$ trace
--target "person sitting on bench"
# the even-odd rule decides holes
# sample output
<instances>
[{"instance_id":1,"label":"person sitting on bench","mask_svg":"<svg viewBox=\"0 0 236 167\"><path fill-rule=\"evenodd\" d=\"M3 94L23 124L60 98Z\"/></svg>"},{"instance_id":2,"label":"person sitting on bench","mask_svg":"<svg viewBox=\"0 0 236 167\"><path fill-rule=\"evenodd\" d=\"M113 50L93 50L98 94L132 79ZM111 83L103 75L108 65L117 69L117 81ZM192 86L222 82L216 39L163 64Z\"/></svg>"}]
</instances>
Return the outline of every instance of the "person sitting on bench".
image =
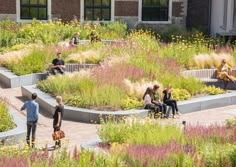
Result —
<instances>
[{"instance_id":1,"label":"person sitting on bench","mask_svg":"<svg viewBox=\"0 0 236 167\"><path fill-rule=\"evenodd\" d=\"M156 105L152 103L153 99L153 97L152 88L148 87L145 92L143 96L144 105L144 109L152 110L150 111L153 112L156 114L158 111L158 106L156 106Z\"/></svg>"},{"instance_id":2,"label":"person sitting on bench","mask_svg":"<svg viewBox=\"0 0 236 167\"><path fill-rule=\"evenodd\" d=\"M224 88L225 90L227 86L229 81L231 81L235 83L235 79L236 79L232 74L232 67L226 63L226 59L224 59L220 62L222 63L218 66L217 71L216 77L219 79L223 80L224 84Z\"/></svg>"},{"instance_id":3,"label":"person sitting on bench","mask_svg":"<svg viewBox=\"0 0 236 167\"><path fill-rule=\"evenodd\" d=\"M168 118L168 116L166 114L167 109L167 105L161 102L160 97L158 93L159 86L158 85L154 85L152 90L153 92L153 99L152 103L157 106L158 106L162 114L161 118Z\"/></svg>"},{"instance_id":4,"label":"person sitting on bench","mask_svg":"<svg viewBox=\"0 0 236 167\"><path fill-rule=\"evenodd\" d=\"M50 72L54 75L59 74L57 73L61 74L64 74L65 70L65 66L64 62L61 58L61 54L59 51L57 54L57 58L53 59L50 69Z\"/></svg>"}]
</instances>

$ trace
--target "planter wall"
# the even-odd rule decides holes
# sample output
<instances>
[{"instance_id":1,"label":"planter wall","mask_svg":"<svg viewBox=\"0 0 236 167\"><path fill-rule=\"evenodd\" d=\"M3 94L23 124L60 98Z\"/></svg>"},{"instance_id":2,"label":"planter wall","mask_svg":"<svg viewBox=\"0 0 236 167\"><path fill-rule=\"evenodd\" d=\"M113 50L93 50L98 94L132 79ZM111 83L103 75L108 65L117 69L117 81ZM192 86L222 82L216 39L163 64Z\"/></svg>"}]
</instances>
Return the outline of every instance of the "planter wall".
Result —
<instances>
[{"instance_id":1,"label":"planter wall","mask_svg":"<svg viewBox=\"0 0 236 167\"><path fill-rule=\"evenodd\" d=\"M35 73L19 76L16 75L9 70L3 67L0 67L0 81L3 86L7 88L13 88L22 86L33 85L37 83L40 80L46 79L48 75L45 71L45 73ZM89 69L97 66L97 64L66 64L66 72L73 73L71 72L79 71L82 69Z\"/></svg>"},{"instance_id":2,"label":"planter wall","mask_svg":"<svg viewBox=\"0 0 236 167\"><path fill-rule=\"evenodd\" d=\"M13 88L28 85L32 85L36 84L39 80L45 79L47 78L47 74L45 73L36 73L30 74L19 76L16 75L9 70L5 68L1 67L0 68L0 81L3 86L7 88Z\"/></svg>"},{"instance_id":3,"label":"planter wall","mask_svg":"<svg viewBox=\"0 0 236 167\"><path fill-rule=\"evenodd\" d=\"M65 113L64 118L68 120L83 122L89 123L94 122L99 123L100 121L100 117L106 118L108 116L122 117L126 116L133 115L144 117L146 117L149 111L145 110L137 110L137 109L122 111L114 111L116 112L108 111L101 111L93 110L82 108L78 108L69 106L65 106ZM219 95L210 95L205 97L195 98L194 98L190 100L182 101L178 102L178 107L182 114L183 113L187 113L199 111L209 109L232 105L236 104L236 91L231 91L233 92ZM24 86L20 89L22 89L22 96L29 98L30 98L32 93L36 92L38 96L37 100L40 106L41 107L46 111L52 115L54 112L55 107L56 103L54 98L36 88L36 86Z\"/></svg>"},{"instance_id":4,"label":"planter wall","mask_svg":"<svg viewBox=\"0 0 236 167\"><path fill-rule=\"evenodd\" d=\"M115 111L101 111L89 109L73 107L69 106L65 106L64 111L64 119L74 121L89 123L100 123L101 118L105 119L110 116L117 118L133 115L142 117L146 117L148 110L140 109L125 110ZM56 102L54 98L36 88L36 86L25 86L21 87L22 92L22 96L26 97L30 99L32 94L33 93L37 93L38 96L36 100L39 104L40 108L42 108L46 111L51 115L53 115L55 110Z\"/></svg>"},{"instance_id":5,"label":"planter wall","mask_svg":"<svg viewBox=\"0 0 236 167\"><path fill-rule=\"evenodd\" d=\"M26 135L26 120L24 120L15 112L12 111L14 110L10 108L10 114L12 115L14 122L16 126L15 128L5 132L0 132L0 144L7 145L12 144L16 144L22 141L23 142L25 141Z\"/></svg>"}]
</instances>

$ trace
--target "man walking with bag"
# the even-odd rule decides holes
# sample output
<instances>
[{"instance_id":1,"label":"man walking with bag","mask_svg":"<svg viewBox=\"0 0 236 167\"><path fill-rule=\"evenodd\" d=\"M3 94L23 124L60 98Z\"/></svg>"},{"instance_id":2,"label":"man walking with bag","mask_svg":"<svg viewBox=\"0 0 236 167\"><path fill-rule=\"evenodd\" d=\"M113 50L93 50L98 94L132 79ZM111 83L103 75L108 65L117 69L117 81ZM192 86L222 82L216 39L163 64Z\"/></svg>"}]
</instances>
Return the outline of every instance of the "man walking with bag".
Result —
<instances>
[{"instance_id":1,"label":"man walking with bag","mask_svg":"<svg viewBox=\"0 0 236 167\"><path fill-rule=\"evenodd\" d=\"M37 98L37 94L35 93L33 93L31 98L33 98L30 100L25 102L23 106L21 107L21 111L26 109L27 115L27 132L26 141L29 147L30 145L30 137L31 131L32 129L32 133L31 144L32 148L36 147L35 146L35 140L37 124L38 120L39 106L37 102L34 100Z\"/></svg>"}]
</instances>

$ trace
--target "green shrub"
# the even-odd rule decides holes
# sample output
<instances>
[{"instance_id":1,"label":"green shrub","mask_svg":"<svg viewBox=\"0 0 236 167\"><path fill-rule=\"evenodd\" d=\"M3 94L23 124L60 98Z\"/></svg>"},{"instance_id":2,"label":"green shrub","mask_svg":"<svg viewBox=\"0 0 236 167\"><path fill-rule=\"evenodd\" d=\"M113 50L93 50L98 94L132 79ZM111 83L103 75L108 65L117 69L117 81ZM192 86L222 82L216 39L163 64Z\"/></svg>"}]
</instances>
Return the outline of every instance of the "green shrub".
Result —
<instances>
[{"instance_id":1,"label":"green shrub","mask_svg":"<svg viewBox=\"0 0 236 167\"><path fill-rule=\"evenodd\" d=\"M60 41L67 39L71 39L75 32L79 32L81 39L90 39L90 33L93 31L97 32L101 39L113 39L122 38L126 35L126 31L127 27L126 24L119 22L115 22L103 24L91 24L93 23L80 24L79 22L73 21L68 23L64 23L60 21L54 21L42 22L35 20L32 21L32 23L23 24L10 21L10 19L8 19L0 22L0 47L10 47L14 45L24 43L24 44L41 42L47 44L57 43Z\"/></svg>"},{"instance_id":2,"label":"green shrub","mask_svg":"<svg viewBox=\"0 0 236 167\"><path fill-rule=\"evenodd\" d=\"M161 145L167 143L168 143L172 140L182 141L182 137L181 130L177 127L173 125L169 125L163 126L158 123L160 122L152 122L148 120L131 119L115 121L112 120L114 119L110 119L104 124L99 128L98 133L102 141L111 143L115 142L120 143L134 144L151 145Z\"/></svg>"},{"instance_id":3,"label":"green shrub","mask_svg":"<svg viewBox=\"0 0 236 167\"><path fill-rule=\"evenodd\" d=\"M0 102L0 132L3 132L13 128L14 127L15 127L13 120L10 114L9 114L7 105L3 99L1 99Z\"/></svg>"},{"instance_id":4,"label":"green shrub","mask_svg":"<svg viewBox=\"0 0 236 167\"><path fill-rule=\"evenodd\" d=\"M225 92L223 89L215 87L216 86L205 86L203 90L201 91L204 93L206 93L212 95L221 94Z\"/></svg>"},{"instance_id":5,"label":"green shrub","mask_svg":"<svg viewBox=\"0 0 236 167\"><path fill-rule=\"evenodd\" d=\"M191 98L191 95L187 90L183 89L173 89L172 94L173 94L173 98L177 100L178 101L183 100L187 100Z\"/></svg>"}]
</instances>

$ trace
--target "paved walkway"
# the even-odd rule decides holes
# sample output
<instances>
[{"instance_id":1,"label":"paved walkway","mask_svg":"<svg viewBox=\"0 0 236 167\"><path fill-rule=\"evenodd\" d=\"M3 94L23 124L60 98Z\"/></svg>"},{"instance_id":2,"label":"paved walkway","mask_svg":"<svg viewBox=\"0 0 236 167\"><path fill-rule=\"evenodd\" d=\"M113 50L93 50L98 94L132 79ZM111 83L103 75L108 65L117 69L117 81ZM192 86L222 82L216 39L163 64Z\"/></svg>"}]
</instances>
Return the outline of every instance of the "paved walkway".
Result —
<instances>
[{"instance_id":1,"label":"paved walkway","mask_svg":"<svg viewBox=\"0 0 236 167\"><path fill-rule=\"evenodd\" d=\"M189 123L193 124L197 124L197 123L206 125L213 124L223 124L226 119L236 117L236 105L233 106L230 106L219 108L208 110L201 111L187 114L184 114L177 119L173 120L180 124L184 119L189 125ZM63 121L62 129L65 130L66 135L66 139L63 141L63 145L67 144L69 149L73 149L75 145L79 148L80 144L93 139L98 138L97 131L98 125L81 123L69 121ZM42 146L47 144L52 146L54 143L51 136L53 130L52 125L52 119L47 114L40 110L39 122L37 132L37 141L40 143L36 144ZM24 120L26 120L25 113L20 111L19 110L25 100L21 95L21 88L6 89L0 88L0 96L6 98L13 108L15 108L15 112L18 112ZM167 121L173 122L172 118Z\"/></svg>"}]
</instances>

